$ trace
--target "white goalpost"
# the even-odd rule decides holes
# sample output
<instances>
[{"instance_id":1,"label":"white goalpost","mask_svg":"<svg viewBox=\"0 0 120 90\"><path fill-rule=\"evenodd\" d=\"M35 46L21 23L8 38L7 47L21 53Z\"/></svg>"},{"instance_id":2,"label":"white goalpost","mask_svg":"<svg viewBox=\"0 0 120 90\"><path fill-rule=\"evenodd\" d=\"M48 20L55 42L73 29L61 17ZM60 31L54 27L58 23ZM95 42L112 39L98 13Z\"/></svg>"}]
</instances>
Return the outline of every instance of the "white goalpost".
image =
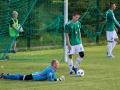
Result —
<instances>
[{"instance_id":1,"label":"white goalpost","mask_svg":"<svg viewBox=\"0 0 120 90\"><path fill-rule=\"evenodd\" d=\"M65 25L68 21L68 0L64 0L64 27L65 29ZM66 41L65 32L64 34L64 61L67 62L67 50Z\"/></svg>"}]
</instances>

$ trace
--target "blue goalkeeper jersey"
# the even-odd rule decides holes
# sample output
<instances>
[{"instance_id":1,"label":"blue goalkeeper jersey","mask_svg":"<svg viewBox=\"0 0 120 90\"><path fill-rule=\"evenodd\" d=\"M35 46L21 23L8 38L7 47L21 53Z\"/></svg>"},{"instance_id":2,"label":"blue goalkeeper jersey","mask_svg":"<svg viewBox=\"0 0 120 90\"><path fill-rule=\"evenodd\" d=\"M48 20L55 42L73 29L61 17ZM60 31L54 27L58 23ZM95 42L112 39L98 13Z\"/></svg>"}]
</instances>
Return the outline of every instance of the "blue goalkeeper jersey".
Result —
<instances>
[{"instance_id":1,"label":"blue goalkeeper jersey","mask_svg":"<svg viewBox=\"0 0 120 90\"><path fill-rule=\"evenodd\" d=\"M33 80L40 81L44 80L53 81L56 79L56 70L53 69L52 66L50 66L48 67L41 72L36 72L32 73L33 79Z\"/></svg>"}]
</instances>

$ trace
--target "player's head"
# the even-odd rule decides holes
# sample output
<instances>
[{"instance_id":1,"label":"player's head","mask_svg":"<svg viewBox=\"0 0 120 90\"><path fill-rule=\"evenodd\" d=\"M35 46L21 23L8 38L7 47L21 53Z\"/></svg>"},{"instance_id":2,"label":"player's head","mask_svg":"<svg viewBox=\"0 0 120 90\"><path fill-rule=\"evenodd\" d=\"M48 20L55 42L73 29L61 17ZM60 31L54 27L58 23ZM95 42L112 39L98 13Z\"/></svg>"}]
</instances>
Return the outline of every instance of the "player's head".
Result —
<instances>
[{"instance_id":1,"label":"player's head","mask_svg":"<svg viewBox=\"0 0 120 90\"><path fill-rule=\"evenodd\" d=\"M59 63L58 60L54 59L51 61L51 66L55 69L57 69L59 67Z\"/></svg>"},{"instance_id":2,"label":"player's head","mask_svg":"<svg viewBox=\"0 0 120 90\"><path fill-rule=\"evenodd\" d=\"M80 18L80 14L78 12L74 12L72 15L72 21L75 22Z\"/></svg>"},{"instance_id":3,"label":"player's head","mask_svg":"<svg viewBox=\"0 0 120 90\"><path fill-rule=\"evenodd\" d=\"M116 8L116 6L114 2L110 2L109 5L110 9L114 11Z\"/></svg>"},{"instance_id":4,"label":"player's head","mask_svg":"<svg viewBox=\"0 0 120 90\"><path fill-rule=\"evenodd\" d=\"M14 19L17 19L18 16L18 12L17 11L13 11L13 13L12 14Z\"/></svg>"}]
</instances>

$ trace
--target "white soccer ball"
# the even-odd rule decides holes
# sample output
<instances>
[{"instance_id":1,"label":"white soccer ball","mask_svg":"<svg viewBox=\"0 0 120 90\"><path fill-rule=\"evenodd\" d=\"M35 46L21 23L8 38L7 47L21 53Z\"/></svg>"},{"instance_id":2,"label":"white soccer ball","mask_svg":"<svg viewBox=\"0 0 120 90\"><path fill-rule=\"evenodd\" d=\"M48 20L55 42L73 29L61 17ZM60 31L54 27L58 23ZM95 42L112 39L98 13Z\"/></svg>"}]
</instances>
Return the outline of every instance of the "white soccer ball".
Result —
<instances>
[{"instance_id":1,"label":"white soccer ball","mask_svg":"<svg viewBox=\"0 0 120 90\"><path fill-rule=\"evenodd\" d=\"M23 29L20 24L17 28L20 32L23 32Z\"/></svg>"},{"instance_id":2,"label":"white soccer ball","mask_svg":"<svg viewBox=\"0 0 120 90\"><path fill-rule=\"evenodd\" d=\"M84 70L80 69L77 71L77 75L81 77L84 76Z\"/></svg>"}]
</instances>

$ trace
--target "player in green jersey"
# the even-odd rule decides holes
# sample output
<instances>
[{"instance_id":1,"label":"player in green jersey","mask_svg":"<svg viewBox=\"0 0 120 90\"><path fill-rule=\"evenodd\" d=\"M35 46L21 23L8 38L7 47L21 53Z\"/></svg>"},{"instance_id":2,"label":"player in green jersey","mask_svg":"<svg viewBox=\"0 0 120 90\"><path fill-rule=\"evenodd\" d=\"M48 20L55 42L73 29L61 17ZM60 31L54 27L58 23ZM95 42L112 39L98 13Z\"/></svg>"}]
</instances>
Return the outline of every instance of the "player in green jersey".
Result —
<instances>
[{"instance_id":1,"label":"player in green jersey","mask_svg":"<svg viewBox=\"0 0 120 90\"><path fill-rule=\"evenodd\" d=\"M120 27L120 25L116 19L114 13L113 12L116 8L116 7L115 3L112 2L109 4L110 8L106 13L106 35L108 44L107 48L108 46L108 53L107 51L108 58L114 58L113 54L112 56L112 51L119 39L118 40L118 36L116 32L118 32L118 30L115 25L118 25L116 26Z\"/></svg>"},{"instance_id":2,"label":"player in green jersey","mask_svg":"<svg viewBox=\"0 0 120 90\"><path fill-rule=\"evenodd\" d=\"M70 75L74 74L73 73L73 71L74 71L76 75L78 65L79 65L82 60L84 56L84 50L81 39L81 32L80 34L81 23L77 20L80 18L80 14L78 12L74 12L72 16L72 20L68 22L65 26L65 32L67 43L68 50L68 54L69 58L68 59L68 63L70 71ZM76 62L73 67L73 59L72 61L73 58L73 54L75 53L79 54L78 59L77 57Z\"/></svg>"}]
</instances>

